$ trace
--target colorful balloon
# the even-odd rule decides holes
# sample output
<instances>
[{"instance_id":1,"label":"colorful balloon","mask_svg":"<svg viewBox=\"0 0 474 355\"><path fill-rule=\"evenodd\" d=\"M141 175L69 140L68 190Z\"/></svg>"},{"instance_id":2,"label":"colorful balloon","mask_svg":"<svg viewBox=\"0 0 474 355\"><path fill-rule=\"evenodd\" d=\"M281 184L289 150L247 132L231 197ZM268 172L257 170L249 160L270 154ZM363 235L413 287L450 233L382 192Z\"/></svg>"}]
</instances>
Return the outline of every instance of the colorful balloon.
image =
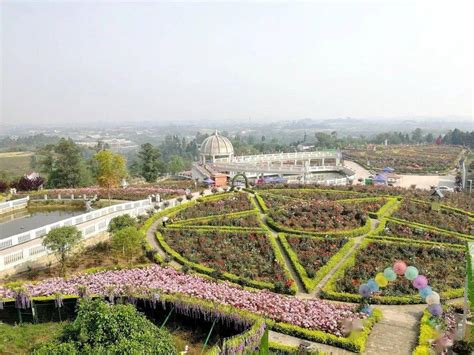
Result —
<instances>
[{"instance_id":1,"label":"colorful balloon","mask_svg":"<svg viewBox=\"0 0 474 355\"><path fill-rule=\"evenodd\" d=\"M440 304L431 304L433 305L429 305L428 310L432 315L437 317L441 316L443 312Z\"/></svg>"},{"instance_id":2,"label":"colorful balloon","mask_svg":"<svg viewBox=\"0 0 474 355\"><path fill-rule=\"evenodd\" d=\"M430 286L426 286L426 287L419 289L419 293L422 298L424 299L432 293L433 293L432 288Z\"/></svg>"},{"instance_id":3,"label":"colorful balloon","mask_svg":"<svg viewBox=\"0 0 474 355\"><path fill-rule=\"evenodd\" d=\"M419 275L413 279L412 283L415 288L420 290L420 289L424 288L428 285L428 281L427 278L423 275Z\"/></svg>"},{"instance_id":4,"label":"colorful balloon","mask_svg":"<svg viewBox=\"0 0 474 355\"><path fill-rule=\"evenodd\" d=\"M368 286L371 292L378 292L380 290L379 287L379 286L374 279L369 279L367 283Z\"/></svg>"},{"instance_id":5,"label":"colorful balloon","mask_svg":"<svg viewBox=\"0 0 474 355\"><path fill-rule=\"evenodd\" d=\"M430 295L427 296L425 300L428 305L440 304L440 297L438 293L433 291Z\"/></svg>"},{"instance_id":6,"label":"colorful balloon","mask_svg":"<svg viewBox=\"0 0 474 355\"><path fill-rule=\"evenodd\" d=\"M362 297L367 298L370 296L371 292L369 286L366 284L361 284L359 287L359 293Z\"/></svg>"},{"instance_id":7,"label":"colorful balloon","mask_svg":"<svg viewBox=\"0 0 474 355\"><path fill-rule=\"evenodd\" d=\"M385 277L383 273L377 273L375 277L375 281L381 289L387 286L388 285L388 281L386 277Z\"/></svg>"},{"instance_id":8,"label":"colorful balloon","mask_svg":"<svg viewBox=\"0 0 474 355\"><path fill-rule=\"evenodd\" d=\"M418 270L417 268L413 266L408 266L410 267L407 267L404 274L407 279L411 281L413 281L418 275Z\"/></svg>"},{"instance_id":9,"label":"colorful balloon","mask_svg":"<svg viewBox=\"0 0 474 355\"><path fill-rule=\"evenodd\" d=\"M406 263L402 261L396 261L393 266L393 271L394 269L395 273L401 276L402 274L403 276L405 272L407 268L407 267Z\"/></svg>"},{"instance_id":10,"label":"colorful balloon","mask_svg":"<svg viewBox=\"0 0 474 355\"><path fill-rule=\"evenodd\" d=\"M385 277L388 281L395 281L397 277L397 275L395 271L394 271L392 267L387 267L384 271L383 273Z\"/></svg>"}]
</instances>

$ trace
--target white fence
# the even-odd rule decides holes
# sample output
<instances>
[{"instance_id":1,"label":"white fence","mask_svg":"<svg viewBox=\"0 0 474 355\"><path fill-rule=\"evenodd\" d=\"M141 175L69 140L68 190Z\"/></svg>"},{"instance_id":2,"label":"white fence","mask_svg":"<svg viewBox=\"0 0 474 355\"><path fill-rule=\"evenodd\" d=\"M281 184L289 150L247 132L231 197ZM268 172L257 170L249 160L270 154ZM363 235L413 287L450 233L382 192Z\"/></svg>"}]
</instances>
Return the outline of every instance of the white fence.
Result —
<instances>
[{"instance_id":1,"label":"white fence","mask_svg":"<svg viewBox=\"0 0 474 355\"><path fill-rule=\"evenodd\" d=\"M26 207L27 205L29 200L29 196L26 197L21 199L19 199L6 202L0 203L0 214L9 212L17 209Z\"/></svg>"},{"instance_id":2,"label":"white fence","mask_svg":"<svg viewBox=\"0 0 474 355\"><path fill-rule=\"evenodd\" d=\"M37 259L43 256L47 255L47 250L42 244L42 239L50 230L58 227L75 225L82 233L83 239L87 239L96 234L106 231L110 222L114 217L125 214L129 214L134 216L145 213L152 205L150 199L125 203L104 208L94 211L73 217L38 228L0 240L0 250L5 249L12 249L11 254L6 250L3 251L3 255L0 255L0 271L12 268L20 264ZM27 243L23 248L22 243Z\"/></svg>"}]
</instances>

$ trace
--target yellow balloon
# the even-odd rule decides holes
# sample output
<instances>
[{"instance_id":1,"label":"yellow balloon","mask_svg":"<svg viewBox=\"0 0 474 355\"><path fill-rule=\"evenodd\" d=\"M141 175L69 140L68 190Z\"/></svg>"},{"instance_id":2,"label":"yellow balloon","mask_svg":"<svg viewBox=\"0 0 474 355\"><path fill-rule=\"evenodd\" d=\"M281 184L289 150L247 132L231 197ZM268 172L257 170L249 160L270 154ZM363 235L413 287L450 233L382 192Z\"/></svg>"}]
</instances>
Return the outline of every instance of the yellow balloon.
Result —
<instances>
[{"instance_id":1,"label":"yellow balloon","mask_svg":"<svg viewBox=\"0 0 474 355\"><path fill-rule=\"evenodd\" d=\"M375 281L381 289L387 286L388 284L388 280L384 275L383 273L377 273L375 277Z\"/></svg>"}]
</instances>

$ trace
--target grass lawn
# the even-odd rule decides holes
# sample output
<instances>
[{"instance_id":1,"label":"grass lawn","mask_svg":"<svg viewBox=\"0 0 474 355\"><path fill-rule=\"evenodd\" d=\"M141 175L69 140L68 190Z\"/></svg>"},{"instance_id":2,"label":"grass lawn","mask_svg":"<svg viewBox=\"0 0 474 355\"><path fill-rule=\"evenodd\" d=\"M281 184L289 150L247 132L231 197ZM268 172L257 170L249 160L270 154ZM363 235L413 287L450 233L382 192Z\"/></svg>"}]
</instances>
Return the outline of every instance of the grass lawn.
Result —
<instances>
[{"instance_id":1,"label":"grass lawn","mask_svg":"<svg viewBox=\"0 0 474 355\"><path fill-rule=\"evenodd\" d=\"M0 154L0 171L6 174L7 177L10 178L19 177L26 173L31 169L30 166L31 158L33 154L32 152L4 152Z\"/></svg>"},{"instance_id":2,"label":"grass lawn","mask_svg":"<svg viewBox=\"0 0 474 355\"><path fill-rule=\"evenodd\" d=\"M25 323L21 325L14 326L0 323L0 354L29 354L32 349L37 345L50 341L60 333L65 323L54 323L32 324Z\"/></svg>"}]
</instances>

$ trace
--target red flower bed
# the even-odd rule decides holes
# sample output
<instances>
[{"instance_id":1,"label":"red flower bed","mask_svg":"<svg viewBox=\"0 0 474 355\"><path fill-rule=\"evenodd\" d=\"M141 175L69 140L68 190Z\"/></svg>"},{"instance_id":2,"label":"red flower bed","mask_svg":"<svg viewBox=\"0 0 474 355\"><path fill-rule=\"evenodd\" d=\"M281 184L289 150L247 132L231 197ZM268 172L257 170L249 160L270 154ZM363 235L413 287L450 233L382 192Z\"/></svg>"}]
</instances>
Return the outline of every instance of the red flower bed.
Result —
<instances>
[{"instance_id":1,"label":"red flower bed","mask_svg":"<svg viewBox=\"0 0 474 355\"><path fill-rule=\"evenodd\" d=\"M387 221L385 228L381 235L393 237L399 237L409 239L428 241L444 243L459 244L465 244L466 242L458 238L432 231L427 230L422 228L413 227L406 225L398 223Z\"/></svg>"},{"instance_id":2,"label":"red flower bed","mask_svg":"<svg viewBox=\"0 0 474 355\"><path fill-rule=\"evenodd\" d=\"M248 195L244 193L237 193L221 199L205 201L189 207L177 213L177 215L173 218L176 220L180 220L225 214L253 209L253 206L249 200Z\"/></svg>"},{"instance_id":3,"label":"red flower bed","mask_svg":"<svg viewBox=\"0 0 474 355\"><path fill-rule=\"evenodd\" d=\"M238 233L214 231L201 232L194 230L186 230L164 229L162 232L166 242L176 251L184 257L193 262L202 264L218 271L231 273L245 278L273 283L277 281L285 281L284 272L282 268L276 261L274 252L265 234L261 233Z\"/></svg>"},{"instance_id":4,"label":"red flower bed","mask_svg":"<svg viewBox=\"0 0 474 355\"><path fill-rule=\"evenodd\" d=\"M386 201L380 198L380 201L370 202L341 203L329 201L312 201L308 202L292 201L288 202L283 208L272 208L269 212L269 216L278 224L291 228L318 232L323 231L348 230L357 228L365 224L369 212L377 212L383 205Z\"/></svg>"},{"instance_id":5,"label":"red flower bed","mask_svg":"<svg viewBox=\"0 0 474 355\"><path fill-rule=\"evenodd\" d=\"M345 271L344 277L336 282L336 291L357 294L359 285L374 277L378 272L382 272L387 267L393 265L395 260L402 260L418 268L420 273L426 276L429 280L429 284L437 291L445 291L452 288L456 289L464 287L465 269L465 256L464 251L434 246L426 246L376 242L370 242L368 246L357 253L354 266ZM417 294L417 290L412 286L410 281L403 277L398 277L396 281L390 283L383 291L383 295L395 296L412 295Z\"/></svg>"},{"instance_id":6,"label":"red flower bed","mask_svg":"<svg viewBox=\"0 0 474 355\"><path fill-rule=\"evenodd\" d=\"M244 227L260 227L260 221L258 217L254 213L249 215L232 217L225 216L215 217L209 220L190 222L190 224L195 225L218 226Z\"/></svg>"},{"instance_id":7,"label":"red flower bed","mask_svg":"<svg viewBox=\"0 0 474 355\"><path fill-rule=\"evenodd\" d=\"M348 239L343 238L333 239L323 239L311 237L306 237L288 236L287 240L291 247L296 253L300 263L304 268L309 278L313 278L322 266L324 266L329 260L334 255L347 243Z\"/></svg>"},{"instance_id":8,"label":"red flower bed","mask_svg":"<svg viewBox=\"0 0 474 355\"><path fill-rule=\"evenodd\" d=\"M400 208L395 212L394 217L413 222L434 226L441 229L452 231L469 235L474 235L474 223L468 216L443 209L436 211L431 209L431 204L418 203L410 200L404 200Z\"/></svg>"}]
</instances>

